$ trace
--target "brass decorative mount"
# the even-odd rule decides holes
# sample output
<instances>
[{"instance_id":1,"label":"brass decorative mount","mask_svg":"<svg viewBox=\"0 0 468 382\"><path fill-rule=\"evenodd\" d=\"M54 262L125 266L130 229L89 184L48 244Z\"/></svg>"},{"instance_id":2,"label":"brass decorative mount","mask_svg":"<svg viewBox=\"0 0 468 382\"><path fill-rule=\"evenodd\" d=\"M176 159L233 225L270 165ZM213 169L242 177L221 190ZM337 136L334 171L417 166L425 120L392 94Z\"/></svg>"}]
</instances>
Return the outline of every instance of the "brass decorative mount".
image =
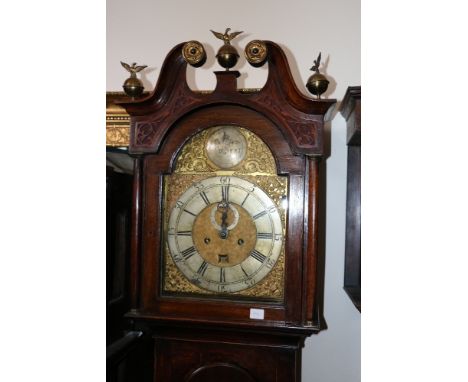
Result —
<instances>
[{"instance_id":1,"label":"brass decorative mount","mask_svg":"<svg viewBox=\"0 0 468 382\"><path fill-rule=\"evenodd\" d=\"M266 61L268 56L268 50L266 45L264 41L258 40L254 40L249 42L246 47L244 52L247 60L251 65L255 67L259 67L263 65Z\"/></svg>"},{"instance_id":2,"label":"brass decorative mount","mask_svg":"<svg viewBox=\"0 0 468 382\"><path fill-rule=\"evenodd\" d=\"M203 65L206 61L206 52L203 45L199 42L195 40L191 40L184 44L182 49L182 53L183 57L187 63L194 67L199 67Z\"/></svg>"}]
</instances>

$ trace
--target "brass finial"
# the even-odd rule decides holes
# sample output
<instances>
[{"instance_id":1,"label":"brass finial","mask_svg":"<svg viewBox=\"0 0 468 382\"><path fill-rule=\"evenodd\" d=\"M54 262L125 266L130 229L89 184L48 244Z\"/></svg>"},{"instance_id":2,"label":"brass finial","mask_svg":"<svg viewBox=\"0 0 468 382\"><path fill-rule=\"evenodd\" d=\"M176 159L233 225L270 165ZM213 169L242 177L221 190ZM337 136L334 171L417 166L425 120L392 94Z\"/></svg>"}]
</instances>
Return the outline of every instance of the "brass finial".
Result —
<instances>
[{"instance_id":1,"label":"brass finial","mask_svg":"<svg viewBox=\"0 0 468 382\"><path fill-rule=\"evenodd\" d=\"M310 70L312 70L316 72L316 73L320 73L319 69L321 58L321 52L319 52L319 54L316 60L314 60L314 64L311 68Z\"/></svg>"},{"instance_id":2,"label":"brass finial","mask_svg":"<svg viewBox=\"0 0 468 382\"><path fill-rule=\"evenodd\" d=\"M321 58L321 51L315 61L314 59L314 65L309 69L316 72L308 79L306 85L307 89L314 95L315 95L320 99L322 94L327 90L329 82L324 75L320 73L319 69Z\"/></svg>"},{"instance_id":3,"label":"brass finial","mask_svg":"<svg viewBox=\"0 0 468 382\"><path fill-rule=\"evenodd\" d=\"M220 48L216 56L218 63L228 71L231 68L237 63L239 56L236 49L231 45L230 41L243 32L242 31L229 33L232 28L227 28L224 34L219 32L211 31L216 37L224 42L223 46Z\"/></svg>"},{"instance_id":4,"label":"brass finial","mask_svg":"<svg viewBox=\"0 0 468 382\"><path fill-rule=\"evenodd\" d=\"M144 89L144 87L140 79L137 78L136 74L147 67L146 65L137 66L137 63L132 63L131 67L128 63L121 62L121 65L130 73L130 77L126 79L123 85L124 92L129 96L133 98L137 97L141 95Z\"/></svg>"}]
</instances>

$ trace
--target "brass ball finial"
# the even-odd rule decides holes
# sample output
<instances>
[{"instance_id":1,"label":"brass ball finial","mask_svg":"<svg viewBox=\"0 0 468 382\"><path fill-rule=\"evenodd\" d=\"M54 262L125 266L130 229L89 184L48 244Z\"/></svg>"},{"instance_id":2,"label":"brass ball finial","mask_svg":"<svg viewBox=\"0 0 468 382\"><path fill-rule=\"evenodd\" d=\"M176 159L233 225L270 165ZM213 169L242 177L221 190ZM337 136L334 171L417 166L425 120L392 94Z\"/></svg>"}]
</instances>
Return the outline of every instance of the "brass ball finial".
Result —
<instances>
[{"instance_id":1,"label":"brass ball finial","mask_svg":"<svg viewBox=\"0 0 468 382\"><path fill-rule=\"evenodd\" d=\"M239 55L237 51L231 44L230 41L243 32L236 32L228 33L232 28L227 28L224 34L210 30L216 37L224 42L223 46L218 50L216 57L220 65L228 71L231 68L236 65L239 58Z\"/></svg>"},{"instance_id":2,"label":"brass ball finial","mask_svg":"<svg viewBox=\"0 0 468 382\"><path fill-rule=\"evenodd\" d=\"M142 70L148 66L144 65L138 66L135 62L131 66L121 61L121 65L130 73L130 77L126 79L123 85L124 92L130 97L135 98L141 95L144 91L144 87L142 81L136 77L136 73L140 72Z\"/></svg>"},{"instance_id":3,"label":"brass ball finial","mask_svg":"<svg viewBox=\"0 0 468 382\"><path fill-rule=\"evenodd\" d=\"M310 70L316 71L307 81L306 86L310 93L317 96L318 99L320 99L322 94L327 90L329 82L324 75L320 73L319 69L321 57L321 52L316 60L314 60L314 64Z\"/></svg>"}]
</instances>

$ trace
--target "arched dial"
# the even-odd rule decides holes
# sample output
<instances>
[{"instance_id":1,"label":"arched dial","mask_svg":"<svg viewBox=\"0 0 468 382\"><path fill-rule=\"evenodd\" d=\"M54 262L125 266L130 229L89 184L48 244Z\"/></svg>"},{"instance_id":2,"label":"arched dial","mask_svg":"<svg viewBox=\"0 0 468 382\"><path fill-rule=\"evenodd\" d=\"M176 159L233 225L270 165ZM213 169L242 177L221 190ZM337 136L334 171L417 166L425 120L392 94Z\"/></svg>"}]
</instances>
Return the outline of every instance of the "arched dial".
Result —
<instances>
[{"instance_id":1,"label":"arched dial","mask_svg":"<svg viewBox=\"0 0 468 382\"><path fill-rule=\"evenodd\" d=\"M275 264L281 252L283 240L283 229L280 215L275 204L263 190L247 180L233 176L218 176L208 178L194 184L183 193L170 213L167 238L170 255L179 269L189 281L199 287L213 292L230 293L237 292L254 286L268 274Z\"/></svg>"}]
</instances>

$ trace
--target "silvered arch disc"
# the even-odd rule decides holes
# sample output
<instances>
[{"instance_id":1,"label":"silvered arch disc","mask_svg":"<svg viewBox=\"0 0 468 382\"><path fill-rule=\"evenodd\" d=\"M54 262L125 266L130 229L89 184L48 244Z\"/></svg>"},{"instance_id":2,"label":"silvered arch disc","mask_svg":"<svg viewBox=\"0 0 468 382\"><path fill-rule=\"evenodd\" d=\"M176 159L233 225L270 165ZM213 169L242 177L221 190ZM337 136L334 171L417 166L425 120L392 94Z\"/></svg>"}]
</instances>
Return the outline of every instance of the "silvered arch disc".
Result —
<instances>
[{"instance_id":1,"label":"silvered arch disc","mask_svg":"<svg viewBox=\"0 0 468 382\"><path fill-rule=\"evenodd\" d=\"M215 129L209 136L206 142L206 152L209 159L216 165L222 169L229 169L239 164L245 158L247 150L247 143L244 136L237 127L231 126L221 126Z\"/></svg>"}]
</instances>

